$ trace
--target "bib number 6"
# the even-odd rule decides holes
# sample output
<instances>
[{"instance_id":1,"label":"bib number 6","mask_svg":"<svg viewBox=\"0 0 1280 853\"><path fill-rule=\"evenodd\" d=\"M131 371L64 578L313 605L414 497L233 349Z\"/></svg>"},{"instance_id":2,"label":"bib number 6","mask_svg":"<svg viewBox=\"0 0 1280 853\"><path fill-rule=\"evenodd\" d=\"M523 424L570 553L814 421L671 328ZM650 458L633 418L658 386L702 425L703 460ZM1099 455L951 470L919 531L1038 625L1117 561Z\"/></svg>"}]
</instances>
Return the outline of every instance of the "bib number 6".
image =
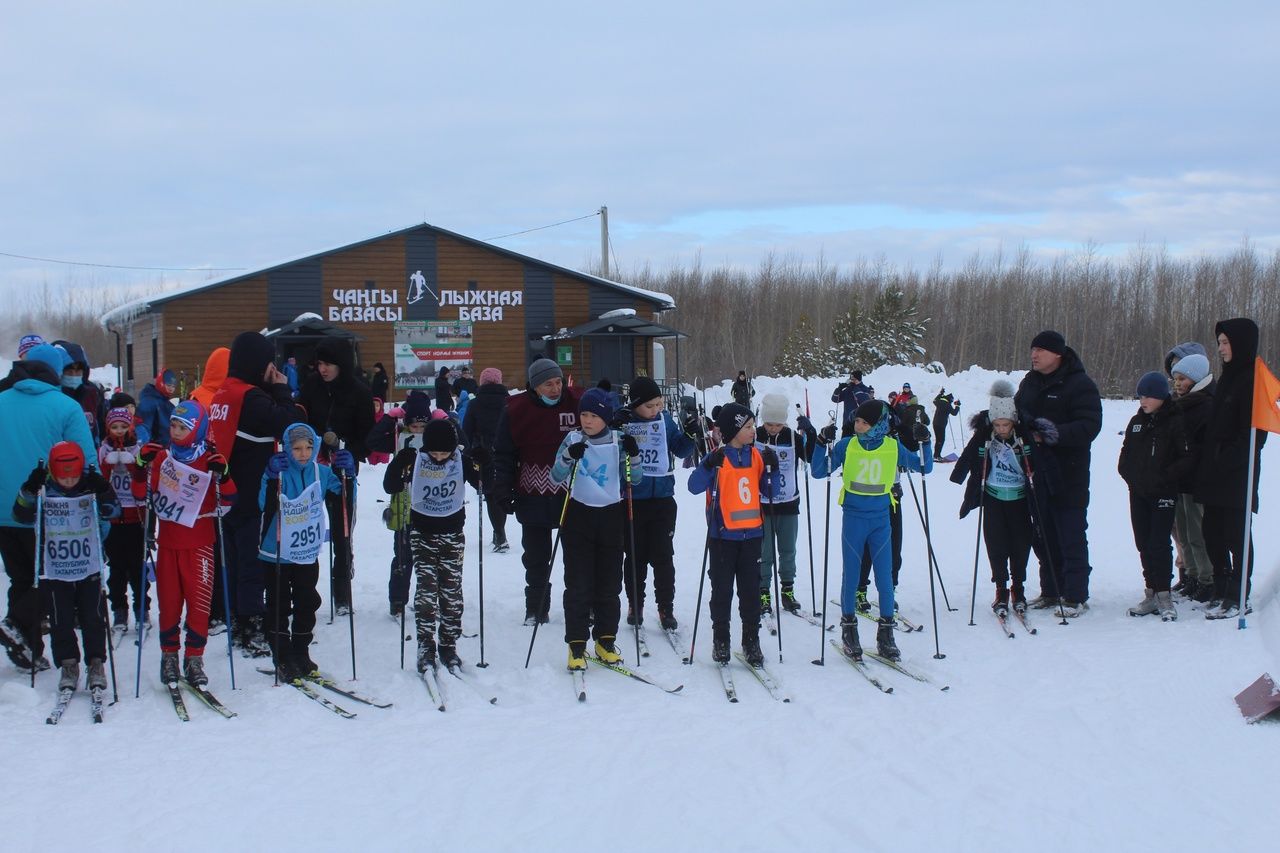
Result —
<instances>
[{"instance_id":1,"label":"bib number 6","mask_svg":"<svg viewBox=\"0 0 1280 853\"><path fill-rule=\"evenodd\" d=\"M748 477L744 476L739 479L738 486L738 495L743 505L750 505L752 498Z\"/></svg>"}]
</instances>

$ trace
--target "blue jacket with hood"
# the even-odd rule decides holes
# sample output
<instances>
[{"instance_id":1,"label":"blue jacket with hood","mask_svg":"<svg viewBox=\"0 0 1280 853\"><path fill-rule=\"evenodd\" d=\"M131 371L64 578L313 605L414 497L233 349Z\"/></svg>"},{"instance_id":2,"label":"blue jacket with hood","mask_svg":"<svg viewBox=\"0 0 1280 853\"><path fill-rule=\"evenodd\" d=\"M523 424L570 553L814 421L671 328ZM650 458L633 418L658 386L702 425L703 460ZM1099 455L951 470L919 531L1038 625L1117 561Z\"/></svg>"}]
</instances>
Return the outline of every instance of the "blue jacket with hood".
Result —
<instances>
[{"instance_id":1,"label":"blue jacket with hood","mask_svg":"<svg viewBox=\"0 0 1280 853\"><path fill-rule=\"evenodd\" d=\"M278 480L270 477L268 472L264 472L258 496L259 509L263 511L266 525L259 551L259 559L271 562L276 561L276 527L278 520L278 489L282 490L285 498L296 498L318 478L323 492L341 494L342 486L340 479L328 465L315 463L315 454L319 447L319 440L313 429L306 423L299 422L290 425L284 432L282 450L288 458L289 466L280 476ZM305 463L300 463L292 457L289 436L296 430L305 430L311 439L313 449L311 458ZM351 485L354 497L355 484L353 479Z\"/></svg>"}]
</instances>

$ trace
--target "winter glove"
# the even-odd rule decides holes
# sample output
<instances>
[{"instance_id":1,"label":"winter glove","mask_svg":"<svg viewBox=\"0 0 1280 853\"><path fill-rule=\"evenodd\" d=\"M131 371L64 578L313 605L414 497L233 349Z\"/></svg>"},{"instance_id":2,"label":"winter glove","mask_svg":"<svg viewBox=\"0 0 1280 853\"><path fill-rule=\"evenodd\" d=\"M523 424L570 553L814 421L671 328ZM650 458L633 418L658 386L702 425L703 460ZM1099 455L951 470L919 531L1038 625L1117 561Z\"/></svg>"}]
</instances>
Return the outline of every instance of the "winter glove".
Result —
<instances>
[{"instance_id":1,"label":"winter glove","mask_svg":"<svg viewBox=\"0 0 1280 853\"><path fill-rule=\"evenodd\" d=\"M108 451L104 456L104 460L105 464L116 465L121 463L120 456L120 452L112 450L114 451Z\"/></svg>"},{"instance_id":2,"label":"winter glove","mask_svg":"<svg viewBox=\"0 0 1280 853\"><path fill-rule=\"evenodd\" d=\"M764 446L760 448L761 459L766 468L773 470L777 470L778 461L778 457L776 452L770 447Z\"/></svg>"},{"instance_id":3,"label":"winter glove","mask_svg":"<svg viewBox=\"0 0 1280 853\"><path fill-rule=\"evenodd\" d=\"M395 406L388 410L387 414L391 417L398 420L405 418L405 411L403 407Z\"/></svg>"},{"instance_id":4,"label":"winter glove","mask_svg":"<svg viewBox=\"0 0 1280 853\"><path fill-rule=\"evenodd\" d=\"M289 457L284 451L273 454L268 460L266 471L268 478L273 480L277 480L283 472L287 470L289 466Z\"/></svg>"},{"instance_id":5,"label":"winter glove","mask_svg":"<svg viewBox=\"0 0 1280 853\"><path fill-rule=\"evenodd\" d=\"M819 440L824 445L830 445L835 441L836 429L834 423L823 428L819 434Z\"/></svg>"},{"instance_id":6,"label":"winter glove","mask_svg":"<svg viewBox=\"0 0 1280 853\"><path fill-rule=\"evenodd\" d=\"M1038 418L1033 421L1034 430L1034 434L1038 434L1040 440L1044 443L1051 446L1056 444L1059 439L1059 435L1057 427L1054 423L1045 418Z\"/></svg>"},{"instance_id":7,"label":"winter glove","mask_svg":"<svg viewBox=\"0 0 1280 853\"><path fill-rule=\"evenodd\" d=\"M696 414L690 414L684 420L682 424L682 429L685 434L692 436L698 435L700 430L700 420Z\"/></svg>"},{"instance_id":8,"label":"winter glove","mask_svg":"<svg viewBox=\"0 0 1280 853\"><path fill-rule=\"evenodd\" d=\"M161 444L154 442L147 442L141 449L138 455L141 465L145 466L150 464L163 449Z\"/></svg>"},{"instance_id":9,"label":"winter glove","mask_svg":"<svg viewBox=\"0 0 1280 853\"><path fill-rule=\"evenodd\" d=\"M353 456L349 450L339 450L333 455L332 468L347 476L353 476L355 473L355 461Z\"/></svg>"},{"instance_id":10,"label":"winter glove","mask_svg":"<svg viewBox=\"0 0 1280 853\"><path fill-rule=\"evenodd\" d=\"M403 469L407 469L415 464L418 450L412 447L407 447L400 450L394 458L394 464Z\"/></svg>"},{"instance_id":11,"label":"winter glove","mask_svg":"<svg viewBox=\"0 0 1280 853\"><path fill-rule=\"evenodd\" d=\"M336 433L331 430L326 430L323 436L323 443L331 447L336 447L339 439Z\"/></svg>"},{"instance_id":12,"label":"winter glove","mask_svg":"<svg viewBox=\"0 0 1280 853\"><path fill-rule=\"evenodd\" d=\"M954 409L958 412L961 406L961 402L958 400L954 400L953 405Z\"/></svg>"},{"instance_id":13,"label":"winter glove","mask_svg":"<svg viewBox=\"0 0 1280 853\"><path fill-rule=\"evenodd\" d=\"M135 457L133 453L128 450L122 450L117 453L117 463L126 465L134 463Z\"/></svg>"},{"instance_id":14,"label":"winter glove","mask_svg":"<svg viewBox=\"0 0 1280 853\"><path fill-rule=\"evenodd\" d=\"M639 455L640 449L636 439L633 435L627 434L622 437L622 447L628 456L635 457Z\"/></svg>"},{"instance_id":15,"label":"winter glove","mask_svg":"<svg viewBox=\"0 0 1280 853\"><path fill-rule=\"evenodd\" d=\"M47 479L47 470L42 460L32 471L22 487L22 491L32 495L36 494L45 483Z\"/></svg>"},{"instance_id":16,"label":"winter glove","mask_svg":"<svg viewBox=\"0 0 1280 853\"><path fill-rule=\"evenodd\" d=\"M620 429L627 424L634 420L634 413L629 407L621 407L616 410L612 419L611 418L610 426L615 429Z\"/></svg>"},{"instance_id":17,"label":"winter glove","mask_svg":"<svg viewBox=\"0 0 1280 853\"><path fill-rule=\"evenodd\" d=\"M586 441L571 443L566 452L570 459L575 461L580 460L585 456L586 450Z\"/></svg>"},{"instance_id":18,"label":"winter glove","mask_svg":"<svg viewBox=\"0 0 1280 853\"><path fill-rule=\"evenodd\" d=\"M228 466L226 458L219 453L213 453L207 460L208 470L216 476L221 482L225 477Z\"/></svg>"},{"instance_id":19,"label":"winter glove","mask_svg":"<svg viewBox=\"0 0 1280 853\"><path fill-rule=\"evenodd\" d=\"M912 434L913 438L918 442L923 444L929 442L931 436L928 427L921 423L917 422L913 427Z\"/></svg>"},{"instance_id":20,"label":"winter glove","mask_svg":"<svg viewBox=\"0 0 1280 853\"><path fill-rule=\"evenodd\" d=\"M86 490L95 493L112 492L110 484L95 468L91 468L83 474L79 485Z\"/></svg>"},{"instance_id":21,"label":"winter glove","mask_svg":"<svg viewBox=\"0 0 1280 853\"><path fill-rule=\"evenodd\" d=\"M799 415L797 418L797 428L801 431L807 433L812 432L814 429L812 423L808 417L804 415Z\"/></svg>"},{"instance_id":22,"label":"winter glove","mask_svg":"<svg viewBox=\"0 0 1280 853\"><path fill-rule=\"evenodd\" d=\"M707 455L702 462L703 467L710 471L713 471L720 467L724 460L725 456L723 448L718 448Z\"/></svg>"}]
</instances>

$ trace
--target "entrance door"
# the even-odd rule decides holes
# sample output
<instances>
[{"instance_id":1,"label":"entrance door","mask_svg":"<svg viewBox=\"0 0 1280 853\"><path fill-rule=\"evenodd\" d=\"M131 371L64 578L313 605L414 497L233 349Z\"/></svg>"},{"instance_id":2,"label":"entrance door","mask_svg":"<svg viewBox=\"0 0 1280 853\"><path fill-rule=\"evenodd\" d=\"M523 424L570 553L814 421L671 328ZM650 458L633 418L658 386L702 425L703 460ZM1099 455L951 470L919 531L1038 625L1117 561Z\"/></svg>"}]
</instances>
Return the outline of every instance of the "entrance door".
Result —
<instances>
[{"instance_id":1,"label":"entrance door","mask_svg":"<svg viewBox=\"0 0 1280 853\"><path fill-rule=\"evenodd\" d=\"M601 378L609 378L612 384L619 386L629 383L634 376L634 353L631 337L601 337L590 339L591 367L591 385L596 384Z\"/></svg>"}]
</instances>

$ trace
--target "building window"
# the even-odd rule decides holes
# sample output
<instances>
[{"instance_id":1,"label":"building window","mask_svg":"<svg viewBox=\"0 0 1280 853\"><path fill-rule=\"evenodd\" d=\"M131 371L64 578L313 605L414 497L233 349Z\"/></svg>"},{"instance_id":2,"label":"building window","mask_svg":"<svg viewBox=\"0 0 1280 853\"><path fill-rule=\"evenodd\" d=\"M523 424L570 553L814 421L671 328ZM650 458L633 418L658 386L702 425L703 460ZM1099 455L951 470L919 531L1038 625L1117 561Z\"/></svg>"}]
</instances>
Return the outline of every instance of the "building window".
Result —
<instances>
[{"instance_id":1,"label":"building window","mask_svg":"<svg viewBox=\"0 0 1280 853\"><path fill-rule=\"evenodd\" d=\"M134 351L133 342L126 343L126 377L128 382L134 382Z\"/></svg>"},{"instance_id":2,"label":"building window","mask_svg":"<svg viewBox=\"0 0 1280 853\"><path fill-rule=\"evenodd\" d=\"M158 354L158 338L153 337L151 341L151 355L152 361L151 376L158 375L159 371Z\"/></svg>"}]
</instances>

